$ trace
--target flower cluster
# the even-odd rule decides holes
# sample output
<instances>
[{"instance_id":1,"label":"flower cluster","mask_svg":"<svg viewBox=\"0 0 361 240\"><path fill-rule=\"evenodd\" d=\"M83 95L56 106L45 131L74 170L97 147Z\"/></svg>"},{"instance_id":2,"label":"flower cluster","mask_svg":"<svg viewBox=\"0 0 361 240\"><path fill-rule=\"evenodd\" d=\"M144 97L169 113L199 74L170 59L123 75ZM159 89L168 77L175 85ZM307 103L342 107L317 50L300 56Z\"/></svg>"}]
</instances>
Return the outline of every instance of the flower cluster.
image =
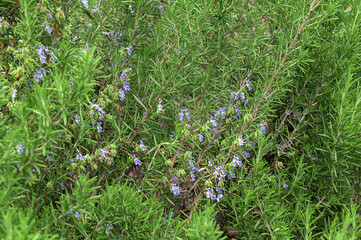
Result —
<instances>
[{"instance_id":1,"label":"flower cluster","mask_svg":"<svg viewBox=\"0 0 361 240\"><path fill-rule=\"evenodd\" d=\"M40 62L43 64L47 63L46 62L47 57L46 53L50 55L53 61L58 60L54 53L53 53L49 47L46 47L42 45L39 45L37 51L38 54L40 58Z\"/></svg>"},{"instance_id":2,"label":"flower cluster","mask_svg":"<svg viewBox=\"0 0 361 240\"><path fill-rule=\"evenodd\" d=\"M34 76L35 80L35 81L39 83L40 81L40 79L44 79L44 75L45 77L46 75L49 71L48 71L44 68L42 68L36 71Z\"/></svg>"},{"instance_id":3,"label":"flower cluster","mask_svg":"<svg viewBox=\"0 0 361 240\"><path fill-rule=\"evenodd\" d=\"M219 201L222 197L223 198L222 190L219 186L218 188L217 186L216 191L219 194L216 194L212 188L206 188L206 193L205 193L207 198L209 198L213 201L215 200Z\"/></svg>"},{"instance_id":4,"label":"flower cluster","mask_svg":"<svg viewBox=\"0 0 361 240\"><path fill-rule=\"evenodd\" d=\"M43 23L42 26L43 27L45 28L45 32L46 30L49 34L50 33L53 31L50 26L49 26L45 23Z\"/></svg>"},{"instance_id":5,"label":"flower cluster","mask_svg":"<svg viewBox=\"0 0 361 240\"><path fill-rule=\"evenodd\" d=\"M233 166L235 167L239 166L239 167L243 166L241 159L241 158L235 155L233 158Z\"/></svg>"},{"instance_id":6,"label":"flower cluster","mask_svg":"<svg viewBox=\"0 0 361 240\"><path fill-rule=\"evenodd\" d=\"M189 109L181 109L181 112L179 114L179 119L180 121L184 121L184 115L186 116L189 121L191 119L190 114L188 110Z\"/></svg>"},{"instance_id":7,"label":"flower cluster","mask_svg":"<svg viewBox=\"0 0 361 240\"><path fill-rule=\"evenodd\" d=\"M221 181L222 180L224 180L227 175L226 171L223 166L218 166L220 167L215 167L213 175L215 176L215 178Z\"/></svg>"},{"instance_id":8,"label":"flower cluster","mask_svg":"<svg viewBox=\"0 0 361 240\"><path fill-rule=\"evenodd\" d=\"M196 167L195 168L194 162L193 164L192 160L189 160L189 164L190 172L191 180L194 181L195 181L195 177L194 173L197 172L198 172L198 173L202 171L204 169L200 169Z\"/></svg>"},{"instance_id":9,"label":"flower cluster","mask_svg":"<svg viewBox=\"0 0 361 240\"><path fill-rule=\"evenodd\" d=\"M104 118L105 110L104 112L103 108L101 108L99 104L93 104L92 103L91 108L95 108L94 109L99 111L99 120L105 119ZM92 111L90 112L92 117L94 117L94 112Z\"/></svg>"},{"instance_id":10,"label":"flower cluster","mask_svg":"<svg viewBox=\"0 0 361 240\"><path fill-rule=\"evenodd\" d=\"M79 160L84 160L84 159L81 153L80 153L76 155L76 158Z\"/></svg>"},{"instance_id":11,"label":"flower cluster","mask_svg":"<svg viewBox=\"0 0 361 240\"><path fill-rule=\"evenodd\" d=\"M119 90L120 100L123 101L125 100L125 92L130 91L130 89L129 82L125 81L122 81L123 85L123 87ZM132 70L130 68L129 71L128 70L124 70L121 75L120 78L121 79L126 79L127 75L127 73Z\"/></svg>"}]
</instances>

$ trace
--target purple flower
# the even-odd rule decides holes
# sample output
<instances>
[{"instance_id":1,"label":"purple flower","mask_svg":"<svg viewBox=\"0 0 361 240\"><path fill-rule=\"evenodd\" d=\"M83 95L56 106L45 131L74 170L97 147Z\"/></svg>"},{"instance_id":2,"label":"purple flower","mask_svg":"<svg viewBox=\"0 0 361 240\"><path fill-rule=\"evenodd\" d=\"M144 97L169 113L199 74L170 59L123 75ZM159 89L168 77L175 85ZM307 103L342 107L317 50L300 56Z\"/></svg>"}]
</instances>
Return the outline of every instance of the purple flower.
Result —
<instances>
[{"instance_id":1,"label":"purple flower","mask_svg":"<svg viewBox=\"0 0 361 240\"><path fill-rule=\"evenodd\" d=\"M189 109L181 109L181 111L179 115L180 122L181 121L185 120L184 119L184 113L189 121L191 119L190 114L188 110Z\"/></svg>"},{"instance_id":2,"label":"purple flower","mask_svg":"<svg viewBox=\"0 0 361 240\"><path fill-rule=\"evenodd\" d=\"M284 181L283 187L286 189L289 187Z\"/></svg>"},{"instance_id":3,"label":"purple flower","mask_svg":"<svg viewBox=\"0 0 361 240\"><path fill-rule=\"evenodd\" d=\"M218 194L222 194L222 188L218 186L216 187L216 191Z\"/></svg>"},{"instance_id":4,"label":"purple flower","mask_svg":"<svg viewBox=\"0 0 361 240\"><path fill-rule=\"evenodd\" d=\"M88 0L81 0L83 3L85 8L88 8L89 7Z\"/></svg>"},{"instance_id":5,"label":"purple flower","mask_svg":"<svg viewBox=\"0 0 361 240\"><path fill-rule=\"evenodd\" d=\"M99 104L92 104L92 106L91 107L97 110L102 114L105 114L104 110L101 108Z\"/></svg>"},{"instance_id":6,"label":"purple flower","mask_svg":"<svg viewBox=\"0 0 361 240\"><path fill-rule=\"evenodd\" d=\"M49 161L54 162L54 158L49 154L48 156L48 160L51 160Z\"/></svg>"},{"instance_id":7,"label":"purple flower","mask_svg":"<svg viewBox=\"0 0 361 240\"><path fill-rule=\"evenodd\" d=\"M243 101L245 98L245 93L241 92L240 94L239 92L240 99L241 97Z\"/></svg>"},{"instance_id":8,"label":"purple flower","mask_svg":"<svg viewBox=\"0 0 361 240\"><path fill-rule=\"evenodd\" d=\"M100 152L101 156L102 157L106 159L110 158L108 157L107 154L110 155L109 151L104 150L104 148L102 148Z\"/></svg>"},{"instance_id":9,"label":"purple flower","mask_svg":"<svg viewBox=\"0 0 361 240\"><path fill-rule=\"evenodd\" d=\"M75 212L74 216L77 218L81 217L79 216L81 215L77 212Z\"/></svg>"},{"instance_id":10,"label":"purple flower","mask_svg":"<svg viewBox=\"0 0 361 240\"><path fill-rule=\"evenodd\" d=\"M219 180L220 180L224 179L226 175L227 175L225 170L224 167L220 166L221 167L216 167L214 173L213 173L215 176L215 178L219 178Z\"/></svg>"},{"instance_id":11,"label":"purple flower","mask_svg":"<svg viewBox=\"0 0 361 240\"><path fill-rule=\"evenodd\" d=\"M135 165L139 165L138 166L142 165L142 164L139 159L134 155L136 154L133 154L134 160Z\"/></svg>"},{"instance_id":12,"label":"purple flower","mask_svg":"<svg viewBox=\"0 0 361 240\"><path fill-rule=\"evenodd\" d=\"M92 11L94 14L97 10L98 12L98 8L96 4L95 7L94 5Z\"/></svg>"},{"instance_id":13,"label":"purple flower","mask_svg":"<svg viewBox=\"0 0 361 240\"><path fill-rule=\"evenodd\" d=\"M244 150L242 151L244 156L244 157L249 158L250 156L250 154Z\"/></svg>"},{"instance_id":14,"label":"purple flower","mask_svg":"<svg viewBox=\"0 0 361 240\"><path fill-rule=\"evenodd\" d=\"M46 56L44 50L45 50L45 46L41 45L39 45L37 51L40 58L40 62L43 64L46 63Z\"/></svg>"},{"instance_id":15,"label":"purple flower","mask_svg":"<svg viewBox=\"0 0 361 240\"><path fill-rule=\"evenodd\" d=\"M261 127L260 125L260 129L263 133L263 136L267 135L266 134L266 126L264 122L263 121L260 123Z\"/></svg>"},{"instance_id":16,"label":"purple flower","mask_svg":"<svg viewBox=\"0 0 361 240\"><path fill-rule=\"evenodd\" d=\"M241 134L238 138L238 140L239 146L243 146L244 145L244 141L242 137L242 136Z\"/></svg>"},{"instance_id":17,"label":"purple flower","mask_svg":"<svg viewBox=\"0 0 361 240\"><path fill-rule=\"evenodd\" d=\"M45 27L45 31L48 31L46 32L51 33L52 31L53 30L49 27L51 26L48 26L45 22L44 24L43 22L42 27Z\"/></svg>"},{"instance_id":18,"label":"purple flower","mask_svg":"<svg viewBox=\"0 0 361 240\"><path fill-rule=\"evenodd\" d=\"M80 153L76 155L76 158L79 160L84 160L83 155L82 157L81 153Z\"/></svg>"},{"instance_id":19,"label":"purple flower","mask_svg":"<svg viewBox=\"0 0 361 240\"><path fill-rule=\"evenodd\" d=\"M200 169L196 167L195 167L194 163L190 160L189 159L189 163L190 167L189 165L190 170L191 180L194 181L195 181L195 177L194 172L199 172L203 169Z\"/></svg>"},{"instance_id":20,"label":"purple flower","mask_svg":"<svg viewBox=\"0 0 361 240\"><path fill-rule=\"evenodd\" d=\"M97 129L98 133L101 133L102 131L101 122L97 122Z\"/></svg>"},{"instance_id":21,"label":"purple flower","mask_svg":"<svg viewBox=\"0 0 361 240\"><path fill-rule=\"evenodd\" d=\"M262 131L266 131L266 127L263 121L260 123L260 130Z\"/></svg>"},{"instance_id":22,"label":"purple flower","mask_svg":"<svg viewBox=\"0 0 361 240\"><path fill-rule=\"evenodd\" d=\"M235 176L233 172L231 170L230 172L229 170L228 179L235 178Z\"/></svg>"},{"instance_id":23,"label":"purple flower","mask_svg":"<svg viewBox=\"0 0 361 240\"><path fill-rule=\"evenodd\" d=\"M35 81L39 83L39 79L42 78L40 79L44 79L44 78L43 74L41 70L37 70L34 76L35 80Z\"/></svg>"},{"instance_id":24,"label":"purple flower","mask_svg":"<svg viewBox=\"0 0 361 240\"><path fill-rule=\"evenodd\" d=\"M58 61L57 57L55 55L51 50L49 47L46 47L45 49L46 53L50 54L51 57L53 61L57 60Z\"/></svg>"},{"instance_id":25,"label":"purple flower","mask_svg":"<svg viewBox=\"0 0 361 240\"><path fill-rule=\"evenodd\" d=\"M129 47L127 51L127 54L130 56L132 52L133 48L131 47Z\"/></svg>"},{"instance_id":26,"label":"purple flower","mask_svg":"<svg viewBox=\"0 0 361 240\"><path fill-rule=\"evenodd\" d=\"M125 70L124 70L121 75L120 78L121 79L125 79L127 76L127 72L129 71Z\"/></svg>"},{"instance_id":27,"label":"purple flower","mask_svg":"<svg viewBox=\"0 0 361 240\"><path fill-rule=\"evenodd\" d=\"M80 119L78 119L78 115L75 115L74 118L75 118L75 122L79 125L80 121Z\"/></svg>"},{"instance_id":28,"label":"purple flower","mask_svg":"<svg viewBox=\"0 0 361 240\"><path fill-rule=\"evenodd\" d=\"M195 181L195 178L194 171L190 171L191 179L193 181Z\"/></svg>"},{"instance_id":29,"label":"purple flower","mask_svg":"<svg viewBox=\"0 0 361 240\"><path fill-rule=\"evenodd\" d=\"M252 88L248 80L246 80L246 85L249 91L253 90L252 89Z\"/></svg>"},{"instance_id":30,"label":"purple flower","mask_svg":"<svg viewBox=\"0 0 361 240\"><path fill-rule=\"evenodd\" d=\"M18 90L14 89L12 94L12 98L16 98L17 96L17 91Z\"/></svg>"},{"instance_id":31,"label":"purple flower","mask_svg":"<svg viewBox=\"0 0 361 240\"><path fill-rule=\"evenodd\" d=\"M207 198L211 198L212 202L213 201L216 199L216 195L214 194L214 190L210 188L206 188L206 196Z\"/></svg>"},{"instance_id":32,"label":"purple flower","mask_svg":"<svg viewBox=\"0 0 361 240\"><path fill-rule=\"evenodd\" d=\"M146 147L144 145L142 140L140 140L140 147L144 152L146 149Z\"/></svg>"},{"instance_id":33,"label":"purple flower","mask_svg":"<svg viewBox=\"0 0 361 240\"><path fill-rule=\"evenodd\" d=\"M215 128L217 125L216 118L215 120L212 116L210 120L210 121Z\"/></svg>"},{"instance_id":34,"label":"purple flower","mask_svg":"<svg viewBox=\"0 0 361 240\"><path fill-rule=\"evenodd\" d=\"M109 230L112 230L112 224L111 223L107 223L106 226L107 227L106 230L106 234L109 234Z\"/></svg>"},{"instance_id":35,"label":"purple flower","mask_svg":"<svg viewBox=\"0 0 361 240\"><path fill-rule=\"evenodd\" d=\"M190 114L188 110L189 109L185 109L187 119L190 120L191 119Z\"/></svg>"},{"instance_id":36,"label":"purple flower","mask_svg":"<svg viewBox=\"0 0 361 240\"><path fill-rule=\"evenodd\" d=\"M236 167L237 167L237 165L241 167L243 165L240 157L239 157L235 155L233 158L233 166Z\"/></svg>"},{"instance_id":37,"label":"purple flower","mask_svg":"<svg viewBox=\"0 0 361 240\"><path fill-rule=\"evenodd\" d=\"M184 115L182 110L179 114L179 120L182 121L184 120Z\"/></svg>"},{"instance_id":38,"label":"purple flower","mask_svg":"<svg viewBox=\"0 0 361 240\"><path fill-rule=\"evenodd\" d=\"M202 131L199 135L199 141L202 142L204 138L202 134Z\"/></svg>"},{"instance_id":39,"label":"purple flower","mask_svg":"<svg viewBox=\"0 0 361 240\"><path fill-rule=\"evenodd\" d=\"M236 101L240 99L241 97L243 101L245 98L245 94L242 92L233 92L235 91L231 92L231 99L234 99Z\"/></svg>"},{"instance_id":40,"label":"purple flower","mask_svg":"<svg viewBox=\"0 0 361 240\"><path fill-rule=\"evenodd\" d=\"M225 117L225 112L226 108L224 107L222 108L221 108L214 114L214 118L215 116L216 118L221 114L223 119L225 119L226 115Z\"/></svg>"},{"instance_id":41,"label":"purple flower","mask_svg":"<svg viewBox=\"0 0 361 240\"><path fill-rule=\"evenodd\" d=\"M125 100L125 94L122 88L121 90L120 88L119 92L120 96L120 100L123 101Z\"/></svg>"},{"instance_id":42,"label":"purple flower","mask_svg":"<svg viewBox=\"0 0 361 240\"><path fill-rule=\"evenodd\" d=\"M19 156L20 155L24 152L24 147L20 144L18 145L16 145L17 151Z\"/></svg>"},{"instance_id":43,"label":"purple flower","mask_svg":"<svg viewBox=\"0 0 361 240\"><path fill-rule=\"evenodd\" d=\"M162 102L161 98L158 102L158 110L160 111L164 110L162 108L161 102Z\"/></svg>"},{"instance_id":44,"label":"purple flower","mask_svg":"<svg viewBox=\"0 0 361 240\"><path fill-rule=\"evenodd\" d=\"M158 5L158 9L162 12L163 12L163 8L161 4L159 7Z\"/></svg>"},{"instance_id":45,"label":"purple flower","mask_svg":"<svg viewBox=\"0 0 361 240\"><path fill-rule=\"evenodd\" d=\"M123 87L125 92L130 91L129 82L125 81L123 83Z\"/></svg>"},{"instance_id":46,"label":"purple flower","mask_svg":"<svg viewBox=\"0 0 361 240\"><path fill-rule=\"evenodd\" d=\"M241 110L239 106L236 106L235 109L235 111L238 116L241 115L242 115L242 114Z\"/></svg>"},{"instance_id":47,"label":"purple flower","mask_svg":"<svg viewBox=\"0 0 361 240\"><path fill-rule=\"evenodd\" d=\"M102 32L103 34L109 36L113 36L114 32L110 31L111 32Z\"/></svg>"},{"instance_id":48,"label":"purple flower","mask_svg":"<svg viewBox=\"0 0 361 240\"><path fill-rule=\"evenodd\" d=\"M63 190L65 190L65 186L63 182L61 182L61 190L65 191Z\"/></svg>"},{"instance_id":49,"label":"purple flower","mask_svg":"<svg viewBox=\"0 0 361 240\"><path fill-rule=\"evenodd\" d=\"M172 190L175 196L179 195L181 190L181 188L175 184L172 184Z\"/></svg>"},{"instance_id":50,"label":"purple flower","mask_svg":"<svg viewBox=\"0 0 361 240\"><path fill-rule=\"evenodd\" d=\"M49 18L51 21L53 19L52 15L49 9L47 12L48 19Z\"/></svg>"}]
</instances>

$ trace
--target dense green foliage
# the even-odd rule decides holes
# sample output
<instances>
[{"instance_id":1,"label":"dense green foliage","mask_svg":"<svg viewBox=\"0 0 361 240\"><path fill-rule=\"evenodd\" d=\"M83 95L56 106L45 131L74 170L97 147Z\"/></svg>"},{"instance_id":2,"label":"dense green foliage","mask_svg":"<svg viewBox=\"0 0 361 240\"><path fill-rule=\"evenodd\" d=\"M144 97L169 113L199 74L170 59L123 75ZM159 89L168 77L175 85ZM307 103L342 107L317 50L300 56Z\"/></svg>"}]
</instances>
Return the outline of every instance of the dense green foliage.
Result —
<instances>
[{"instance_id":1,"label":"dense green foliage","mask_svg":"<svg viewBox=\"0 0 361 240\"><path fill-rule=\"evenodd\" d=\"M295 239L361 239L360 201L361 111L361 2L357 0L301 0L297 1L271 0L213 0L150 0L1 0L0 5L0 239Z\"/></svg>"}]
</instances>

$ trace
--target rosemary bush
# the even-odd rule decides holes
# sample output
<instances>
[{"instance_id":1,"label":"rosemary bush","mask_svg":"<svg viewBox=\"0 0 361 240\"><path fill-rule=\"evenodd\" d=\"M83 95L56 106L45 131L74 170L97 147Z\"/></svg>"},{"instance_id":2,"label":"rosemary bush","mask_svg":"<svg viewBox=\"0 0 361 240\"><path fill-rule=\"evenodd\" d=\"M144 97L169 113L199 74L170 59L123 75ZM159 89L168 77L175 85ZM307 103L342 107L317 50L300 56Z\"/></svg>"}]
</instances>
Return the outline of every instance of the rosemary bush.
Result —
<instances>
[{"instance_id":1,"label":"rosemary bush","mask_svg":"<svg viewBox=\"0 0 361 240\"><path fill-rule=\"evenodd\" d=\"M152 0L3 0L0 4L0 207L0 235L3 239L361 239L360 202L361 110L361 33L361 2L357 0L241 1L172 0L168 1Z\"/></svg>"}]
</instances>

